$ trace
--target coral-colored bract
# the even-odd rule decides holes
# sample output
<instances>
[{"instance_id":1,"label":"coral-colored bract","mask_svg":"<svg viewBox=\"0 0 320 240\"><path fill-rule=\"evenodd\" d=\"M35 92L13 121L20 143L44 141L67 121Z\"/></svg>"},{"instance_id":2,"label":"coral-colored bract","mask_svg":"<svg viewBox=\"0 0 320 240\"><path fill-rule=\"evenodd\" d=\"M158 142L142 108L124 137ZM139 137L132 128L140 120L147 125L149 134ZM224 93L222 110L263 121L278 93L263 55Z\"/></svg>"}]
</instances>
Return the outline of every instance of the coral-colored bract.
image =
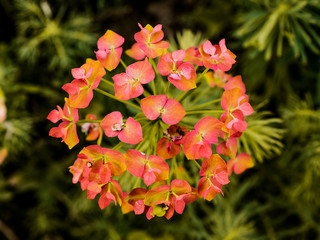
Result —
<instances>
[{"instance_id":1,"label":"coral-colored bract","mask_svg":"<svg viewBox=\"0 0 320 240\"><path fill-rule=\"evenodd\" d=\"M159 56L164 53L169 46L168 42L162 40L164 36L164 34L162 30L162 25L158 24L154 28L150 25L149 24L144 27L143 27L139 24L141 31L135 34L134 37L137 42L138 46L144 53L147 57L151 58L155 58Z\"/></svg>"},{"instance_id":2,"label":"coral-colored bract","mask_svg":"<svg viewBox=\"0 0 320 240\"><path fill-rule=\"evenodd\" d=\"M76 123L79 119L78 114L78 109L70 107L70 103L68 98L65 98L65 104L63 110L58 106L57 105L58 110L52 110L47 117L47 119L54 123L59 122L57 121L62 120L58 127L55 127L50 130L49 135L53 137L60 138L62 138L62 141L66 143L68 145L69 149L73 148L79 141L79 139L77 135L76 127Z\"/></svg>"},{"instance_id":3,"label":"coral-colored bract","mask_svg":"<svg viewBox=\"0 0 320 240\"><path fill-rule=\"evenodd\" d=\"M71 72L74 79L62 87L68 94L63 109L59 106L50 112L47 118L54 123L62 121L59 126L51 128L49 136L61 138L70 149L80 142L77 133L77 125L81 127L87 141L97 141L90 145L86 145L79 153L74 163L69 169L73 176L72 180L75 184L79 182L82 190L86 190L88 199L93 199L99 195L98 205L102 210L112 203L121 207L123 213L145 214L148 219L155 217L173 218L174 212L182 214L186 205L200 198L210 201L219 193L223 194L223 187L229 183L229 177L232 173L239 174L254 166L254 162L248 153L238 153L238 139L247 128L245 117L255 112L250 104L244 83L240 75L236 76L227 73L235 62L235 56L226 46L224 38L217 44L213 44L208 40L185 50L181 49L172 52L168 51L169 43L163 40L164 33L160 24L153 27L148 24L144 27L138 24L140 30L133 36L136 41L125 53L137 61L127 65L121 58L124 38L111 30L107 30L103 36L98 39L96 55L97 60L89 59L79 68L73 68ZM110 98L101 105L113 110L117 106L114 101L127 106L119 111L111 111L100 114L103 109L93 107L85 112L81 110L89 106L96 92ZM121 69L115 73L106 76L106 70L110 72L118 67L121 61ZM80 114L86 117L79 120L78 112L80 108Z\"/></svg>"},{"instance_id":4,"label":"coral-colored bract","mask_svg":"<svg viewBox=\"0 0 320 240\"><path fill-rule=\"evenodd\" d=\"M97 88L99 84L101 79L106 73L103 67L99 61L95 61L91 59L87 59L86 63L79 68L72 69L72 74L75 79L70 83L65 84L62 88L69 94L69 98L70 106L74 108L87 108L90 102L93 97L93 89Z\"/></svg>"},{"instance_id":5,"label":"coral-colored bract","mask_svg":"<svg viewBox=\"0 0 320 240\"><path fill-rule=\"evenodd\" d=\"M99 50L95 52L97 58L105 68L109 71L110 71L116 68L119 64L122 52L122 47L120 47L124 42L124 38L111 30L107 30L105 34L101 37L99 39L97 43L98 49Z\"/></svg>"},{"instance_id":6,"label":"coral-colored bract","mask_svg":"<svg viewBox=\"0 0 320 240\"><path fill-rule=\"evenodd\" d=\"M155 76L155 73L149 62L146 57L145 60L140 62L133 63L126 68L126 73L117 74L113 78L114 81L115 95L118 99L126 100L140 96L144 90L141 84L146 84L153 80Z\"/></svg>"},{"instance_id":7,"label":"coral-colored bract","mask_svg":"<svg viewBox=\"0 0 320 240\"><path fill-rule=\"evenodd\" d=\"M166 123L169 124L177 124L184 117L186 113L181 104L175 99L168 99L166 95L157 95L153 96L150 96L145 98L141 100L141 108L146 117L151 120L155 120L157 118L161 115L162 120Z\"/></svg>"},{"instance_id":8,"label":"coral-colored bract","mask_svg":"<svg viewBox=\"0 0 320 240\"><path fill-rule=\"evenodd\" d=\"M108 137L113 137L118 136L119 140L126 143L131 144L136 144L143 140L142 133L142 129L140 124L131 117L130 116L124 124L123 120L122 115L120 112L116 111L105 116L101 122L100 125L103 129L105 133Z\"/></svg>"}]
</instances>

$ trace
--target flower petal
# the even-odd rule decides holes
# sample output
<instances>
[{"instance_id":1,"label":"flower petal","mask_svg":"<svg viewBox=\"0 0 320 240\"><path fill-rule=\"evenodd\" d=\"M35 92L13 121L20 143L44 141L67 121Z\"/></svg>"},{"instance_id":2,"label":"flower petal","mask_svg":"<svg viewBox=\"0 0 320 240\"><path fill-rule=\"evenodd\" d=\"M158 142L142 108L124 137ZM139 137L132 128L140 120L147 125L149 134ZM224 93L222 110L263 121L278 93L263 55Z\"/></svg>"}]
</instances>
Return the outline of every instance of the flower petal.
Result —
<instances>
[{"instance_id":1,"label":"flower petal","mask_svg":"<svg viewBox=\"0 0 320 240\"><path fill-rule=\"evenodd\" d=\"M118 136L120 141L130 144L132 144L134 145L142 141L143 139L142 127L141 126L139 122L135 120L131 117L130 116L127 120L123 129L119 134Z\"/></svg>"},{"instance_id":2,"label":"flower petal","mask_svg":"<svg viewBox=\"0 0 320 240\"><path fill-rule=\"evenodd\" d=\"M182 120L186 113L181 104L175 99L168 99L163 109L162 118L162 120L166 123L171 125L176 124Z\"/></svg>"},{"instance_id":3,"label":"flower petal","mask_svg":"<svg viewBox=\"0 0 320 240\"><path fill-rule=\"evenodd\" d=\"M161 111L162 107L163 108L167 101L167 96L165 95L157 95L153 96L149 96L141 100L141 108L146 117L150 120L155 120L160 115Z\"/></svg>"}]
</instances>

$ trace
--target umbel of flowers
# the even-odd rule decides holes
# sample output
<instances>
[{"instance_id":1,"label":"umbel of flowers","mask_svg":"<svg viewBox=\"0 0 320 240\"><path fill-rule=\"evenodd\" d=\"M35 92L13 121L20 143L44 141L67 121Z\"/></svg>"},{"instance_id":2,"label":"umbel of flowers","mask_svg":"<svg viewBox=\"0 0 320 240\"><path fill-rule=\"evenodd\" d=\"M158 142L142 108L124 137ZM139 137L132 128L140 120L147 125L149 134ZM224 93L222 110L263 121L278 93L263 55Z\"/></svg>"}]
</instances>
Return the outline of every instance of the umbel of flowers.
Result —
<instances>
[{"instance_id":1,"label":"umbel of flowers","mask_svg":"<svg viewBox=\"0 0 320 240\"><path fill-rule=\"evenodd\" d=\"M235 61L236 56L226 47L225 39L221 40L217 46L208 40L198 46L169 52L169 43L163 40L164 35L161 24L154 27L147 25L143 28L139 23L140 31L133 36L136 41L126 52L135 61L127 66L122 59L124 38L110 29L98 41L96 55L97 60L89 59L79 68L72 69L73 80L62 87L68 95L63 108L59 106L50 112L47 118L54 123L61 121L59 125L50 130L49 135L61 139L70 149L79 143L77 128L81 127L86 136L86 141L95 141L97 143L83 147L69 171L73 174L73 183L80 183L82 190L87 190L88 199L93 199L99 196L99 205L102 210L111 203L121 206L123 213L132 211L136 214L145 214L148 219L158 216L170 219L176 211L179 215L184 211L185 205L201 198L211 201L218 193L223 194L223 185L229 184L229 177L232 173L239 174L254 165L248 153L237 154L237 140L247 128L245 117L254 112L245 93L245 87L240 76L233 77L225 72L230 70ZM79 119L79 112L90 105L95 92L127 105L134 114L127 116L119 111L108 112L101 120L91 113L83 119ZM220 88L221 96L212 98L205 96L204 88ZM190 169L198 168L198 182L191 186ZM119 67L123 72L112 76L112 80L103 78L106 74L106 70L111 72ZM106 144L108 138L118 138L118 144L111 146ZM130 175L130 180L120 186L121 178ZM107 91L111 86L114 91Z\"/></svg>"}]
</instances>

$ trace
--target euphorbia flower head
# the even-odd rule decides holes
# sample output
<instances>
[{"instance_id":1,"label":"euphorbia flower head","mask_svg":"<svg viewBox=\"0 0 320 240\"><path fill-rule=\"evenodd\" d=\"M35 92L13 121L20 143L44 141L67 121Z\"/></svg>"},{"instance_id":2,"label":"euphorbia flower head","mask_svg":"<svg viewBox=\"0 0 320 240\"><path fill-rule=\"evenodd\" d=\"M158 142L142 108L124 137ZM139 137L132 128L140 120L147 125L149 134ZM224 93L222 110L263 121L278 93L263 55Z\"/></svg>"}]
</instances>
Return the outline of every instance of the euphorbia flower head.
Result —
<instances>
[{"instance_id":1,"label":"euphorbia flower head","mask_svg":"<svg viewBox=\"0 0 320 240\"><path fill-rule=\"evenodd\" d=\"M233 158L236 156L237 148L237 138L235 137L229 137L228 139L221 142L217 145L216 149L217 153L223 155Z\"/></svg>"},{"instance_id":2,"label":"euphorbia flower head","mask_svg":"<svg viewBox=\"0 0 320 240\"><path fill-rule=\"evenodd\" d=\"M122 52L122 47L120 47L124 42L124 38L111 30L107 30L103 36L99 38L98 43L97 41L98 51L95 52L97 58L105 68L109 71L111 71L116 68L119 64Z\"/></svg>"},{"instance_id":3,"label":"euphorbia flower head","mask_svg":"<svg viewBox=\"0 0 320 240\"><path fill-rule=\"evenodd\" d=\"M202 164L202 166L200 172L200 176L204 176L199 180L198 187L198 192L200 196L209 201L211 201L220 191L223 195L222 189L221 191L222 186L228 184L229 182L227 170L227 166L224 160L217 154L213 154L210 158L205 158Z\"/></svg>"},{"instance_id":4,"label":"euphorbia flower head","mask_svg":"<svg viewBox=\"0 0 320 240\"><path fill-rule=\"evenodd\" d=\"M185 50L177 50L172 53L168 53L160 57L159 62L157 67L160 74L164 76L168 75L168 80L176 87L180 90L184 91L196 88L196 79L197 75L193 65L188 62L183 62L185 55Z\"/></svg>"},{"instance_id":5,"label":"euphorbia flower head","mask_svg":"<svg viewBox=\"0 0 320 240\"><path fill-rule=\"evenodd\" d=\"M155 58L163 54L169 46L169 43L165 41L162 41L164 34L162 30L162 25L160 24L156 25L154 28L150 25L149 24L144 27L143 28L139 22L139 26L141 30L141 31L135 34L134 37L138 44L138 47L144 52L147 57L151 58Z\"/></svg>"},{"instance_id":6,"label":"euphorbia flower head","mask_svg":"<svg viewBox=\"0 0 320 240\"><path fill-rule=\"evenodd\" d=\"M78 109L74 108L70 106L69 98L65 98L65 104L63 109L62 110L60 106L56 106L58 110L52 110L47 117L47 119L54 123L59 122L57 121L62 120L58 127L53 127L49 132L49 136L58 138L62 138L62 141L66 143L68 145L69 149L72 149L79 141L79 139L77 135L76 127L76 123L79 119L78 114Z\"/></svg>"},{"instance_id":7,"label":"euphorbia flower head","mask_svg":"<svg viewBox=\"0 0 320 240\"><path fill-rule=\"evenodd\" d=\"M245 131L247 127L247 123L245 122L244 117L245 116L251 115L254 111L248 101L248 96L244 94L240 88L233 88L233 89L225 91L222 96L221 105L222 107L226 112L221 115L220 120L224 122L225 122L226 129L222 129L227 132L233 129L235 130L233 131Z\"/></svg>"},{"instance_id":8,"label":"euphorbia flower head","mask_svg":"<svg viewBox=\"0 0 320 240\"><path fill-rule=\"evenodd\" d=\"M228 74L223 71L218 69L219 70L213 71L208 71L204 76L206 80L210 87L214 87L216 86L222 88L224 88L227 82L232 79L232 76Z\"/></svg>"},{"instance_id":9,"label":"euphorbia flower head","mask_svg":"<svg viewBox=\"0 0 320 240\"><path fill-rule=\"evenodd\" d=\"M103 164L108 164L108 168L110 169L111 176L117 176L122 175L122 174L126 169L125 160L124 155L120 152L110 149L102 147L98 145L91 145L82 149L80 153L85 155L91 159L92 159L93 163L98 160L103 160Z\"/></svg>"},{"instance_id":10,"label":"euphorbia flower head","mask_svg":"<svg viewBox=\"0 0 320 240\"><path fill-rule=\"evenodd\" d=\"M88 123L84 123L81 127L81 131L85 133L87 135L86 138L87 141L93 141L97 139L102 133L102 130L99 124L100 123L92 123L86 122ZM97 120L97 116L93 114L87 114L85 118L85 119L92 120Z\"/></svg>"},{"instance_id":11,"label":"euphorbia flower head","mask_svg":"<svg viewBox=\"0 0 320 240\"><path fill-rule=\"evenodd\" d=\"M184 140L184 136L189 132L188 128L179 126L177 125L171 125L164 133L165 137L161 138L158 143L157 145L157 149L156 151L157 155L164 159L169 159L175 156L180 152L181 148L180 144L183 144Z\"/></svg>"},{"instance_id":12,"label":"euphorbia flower head","mask_svg":"<svg viewBox=\"0 0 320 240\"><path fill-rule=\"evenodd\" d=\"M73 166L70 167L70 171L73 175L73 183L80 181L82 190L87 190L87 194L89 199L93 199L96 195L102 191L102 186L110 181L112 176L118 176L122 174L126 169L126 167L123 154L117 151L105 148L98 145L92 145L82 149L78 156L78 157Z\"/></svg>"},{"instance_id":13,"label":"euphorbia flower head","mask_svg":"<svg viewBox=\"0 0 320 240\"><path fill-rule=\"evenodd\" d=\"M128 118L124 124L123 118L121 113L117 111L114 111L104 117L100 124L105 133L108 137L113 137L118 136L119 140L126 143L131 144L136 144L143 140L142 128L141 127L140 123L136 121L131 117Z\"/></svg>"},{"instance_id":14,"label":"euphorbia flower head","mask_svg":"<svg viewBox=\"0 0 320 240\"><path fill-rule=\"evenodd\" d=\"M202 55L200 53L198 48L194 47L189 47L186 51L185 61L190 62L198 66L203 66L203 62Z\"/></svg>"},{"instance_id":15,"label":"euphorbia flower head","mask_svg":"<svg viewBox=\"0 0 320 240\"><path fill-rule=\"evenodd\" d=\"M169 167L167 163L159 156L151 155L147 157L146 155L136 150L129 149L125 155L125 159L127 166L127 170L133 175L137 177L142 177L146 185L148 186L156 182L168 179L169 174Z\"/></svg>"},{"instance_id":16,"label":"euphorbia flower head","mask_svg":"<svg viewBox=\"0 0 320 240\"><path fill-rule=\"evenodd\" d=\"M173 99L168 99L166 95L153 95L145 98L141 100L141 108L146 117L150 120L154 120L160 116L161 115L162 120L166 123L172 125L172 124L176 124L182 120L186 113L182 106L177 100Z\"/></svg>"},{"instance_id":17,"label":"euphorbia flower head","mask_svg":"<svg viewBox=\"0 0 320 240\"><path fill-rule=\"evenodd\" d=\"M227 71L231 69L232 65L237 61L234 60L236 56L229 50L226 47L225 43L225 39L221 39L223 40L220 40L219 45L212 45L212 44L208 39L202 46L201 44L199 50L203 58L203 62L204 66L213 70L215 70L219 69L223 71Z\"/></svg>"},{"instance_id":18,"label":"euphorbia flower head","mask_svg":"<svg viewBox=\"0 0 320 240\"><path fill-rule=\"evenodd\" d=\"M131 211L134 211L136 215L139 215L143 213L148 207L145 206L144 203L145 196L147 192L147 189L141 188L135 188L128 194L124 197L124 201L122 207L122 211L123 213L127 213Z\"/></svg>"},{"instance_id":19,"label":"euphorbia flower head","mask_svg":"<svg viewBox=\"0 0 320 240\"><path fill-rule=\"evenodd\" d=\"M235 158L231 159L227 162L228 174L229 175L233 174L231 173L233 172L236 174L240 174L244 172L245 170L254 166L254 164L250 155L251 154L243 153L238 154Z\"/></svg>"},{"instance_id":20,"label":"euphorbia flower head","mask_svg":"<svg viewBox=\"0 0 320 240\"><path fill-rule=\"evenodd\" d=\"M121 207L123 199L123 193L120 185L117 180L112 180L103 186L101 191L100 194L101 195L98 202L100 208L103 209L107 207L111 202L113 200L116 206L118 202Z\"/></svg>"},{"instance_id":21,"label":"euphorbia flower head","mask_svg":"<svg viewBox=\"0 0 320 240\"><path fill-rule=\"evenodd\" d=\"M93 95L93 89L97 88L99 84L101 79L106 73L103 67L99 61L95 61L91 59L87 59L86 63L79 68L75 68L71 70L74 80L70 83L65 84L62 89L66 91L69 95L70 106L76 108L86 108L89 104L92 99Z\"/></svg>"},{"instance_id":22,"label":"euphorbia flower head","mask_svg":"<svg viewBox=\"0 0 320 240\"><path fill-rule=\"evenodd\" d=\"M190 131L185 137L183 146L183 150L185 154L188 159L199 159L205 157L210 157L212 153L211 144L218 142L218 137L223 124L216 118L209 116L203 118L194 126L194 130Z\"/></svg>"},{"instance_id":23,"label":"euphorbia flower head","mask_svg":"<svg viewBox=\"0 0 320 240\"><path fill-rule=\"evenodd\" d=\"M144 90L141 84L146 84L153 80L155 76L155 73L147 58L146 57L144 61L136 62L130 65L126 69L126 73L121 73L116 75L112 77L114 81L115 95L118 98L122 100L126 100L140 96Z\"/></svg>"},{"instance_id":24,"label":"euphorbia flower head","mask_svg":"<svg viewBox=\"0 0 320 240\"><path fill-rule=\"evenodd\" d=\"M198 196L195 190L191 188L187 181L178 179L176 179L171 182L170 186L168 185L162 185L155 188L151 190L146 193L144 203L147 206L151 206L147 212L147 218L150 219L156 216L160 217L165 216L168 220L172 217L175 210L179 215L183 212L186 204L191 202L198 198Z\"/></svg>"}]
</instances>

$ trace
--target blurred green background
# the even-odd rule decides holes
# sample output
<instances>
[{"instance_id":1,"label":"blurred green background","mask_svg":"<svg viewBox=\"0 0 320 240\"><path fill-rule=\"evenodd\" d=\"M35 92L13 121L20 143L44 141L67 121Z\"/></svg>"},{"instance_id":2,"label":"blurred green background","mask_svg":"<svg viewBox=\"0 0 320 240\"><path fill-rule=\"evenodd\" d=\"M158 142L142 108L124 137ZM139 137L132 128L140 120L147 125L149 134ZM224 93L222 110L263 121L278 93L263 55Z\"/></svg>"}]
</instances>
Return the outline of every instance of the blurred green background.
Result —
<instances>
[{"instance_id":1,"label":"blurred green background","mask_svg":"<svg viewBox=\"0 0 320 240\"><path fill-rule=\"evenodd\" d=\"M226 239L320 239L320 57L320 0L215 0L165 0L159 1L105 0L13 0L0 0L0 223L0 239L125 239L130 240L157 239ZM214 43L225 37L227 45L237 56L237 62L230 72L235 75L241 74L256 113L248 118L248 129L240 139L241 150L252 154L256 166L239 176L231 176L231 183L224 187L225 197L219 196L211 202L200 200L188 205L183 215L175 214L171 220L156 218L148 221L145 216L123 215L118 207L111 206L101 211L96 200L87 200L86 192L82 192L79 186L72 184L72 175L67 171L83 146L77 146L71 151L57 139L48 136L48 131L53 125L45 118L56 105L61 106L66 95L60 86L72 80L71 69L81 66L88 57L95 58L96 42L108 28L127 38L123 49L129 48L134 41L133 34L139 30L138 24L162 24L165 36L173 47L188 47L204 39L209 39ZM116 109L120 106L107 103L105 97L92 103L97 114ZM4 110L6 108L6 119L1 119Z\"/></svg>"}]
</instances>

